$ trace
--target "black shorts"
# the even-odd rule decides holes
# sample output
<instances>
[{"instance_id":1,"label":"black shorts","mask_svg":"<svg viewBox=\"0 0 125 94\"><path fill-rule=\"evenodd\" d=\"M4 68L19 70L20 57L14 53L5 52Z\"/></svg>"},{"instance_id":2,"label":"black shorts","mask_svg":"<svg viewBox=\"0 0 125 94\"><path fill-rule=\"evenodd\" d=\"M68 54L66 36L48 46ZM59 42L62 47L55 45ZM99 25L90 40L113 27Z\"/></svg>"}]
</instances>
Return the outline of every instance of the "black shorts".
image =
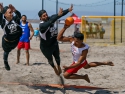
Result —
<instances>
[{"instance_id":1,"label":"black shorts","mask_svg":"<svg viewBox=\"0 0 125 94\"><path fill-rule=\"evenodd\" d=\"M16 48L17 44L18 46L19 39L12 41L14 42L9 42L4 39L4 35L2 38L2 47L5 52L9 52L15 48Z\"/></svg>"}]
</instances>

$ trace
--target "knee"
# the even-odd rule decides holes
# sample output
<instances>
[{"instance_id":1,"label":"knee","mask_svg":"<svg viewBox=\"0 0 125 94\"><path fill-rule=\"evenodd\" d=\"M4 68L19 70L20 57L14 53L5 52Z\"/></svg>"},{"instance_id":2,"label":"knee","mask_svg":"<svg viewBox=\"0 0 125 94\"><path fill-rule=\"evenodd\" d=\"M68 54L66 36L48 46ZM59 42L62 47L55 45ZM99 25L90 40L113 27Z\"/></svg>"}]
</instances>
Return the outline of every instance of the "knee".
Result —
<instances>
[{"instance_id":1,"label":"knee","mask_svg":"<svg viewBox=\"0 0 125 94\"><path fill-rule=\"evenodd\" d=\"M29 50L25 50L26 53L29 53Z\"/></svg>"},{"instance_id":2,"label":"knee","mask_svg":"<svg viewBox=\"0 0 125 94\"><path fill-rule=\"evenodd\" d=\"M63 75L65 79L68 79L70 77L68 75L64 73Z\"/></svg>"},{"instance_id":3,"label":"knee","mask_svg":"<svg viewBox=\"0 0 125 94\"><path fill-rule=\"evenodd\" d=\"M83 68L85 69L89 69L90 67L89 63L88 65Z\"/></svg>"},{"instance_id":4,"label":"knee","mask_svg":"<svg viewBox=\"0 0 125 94\"><path fill-rule=\"evenodd\" d=\"M3 57L3 59L7 61L9 53L10 52L4 52Z\"/></svg>"}]
</instances>

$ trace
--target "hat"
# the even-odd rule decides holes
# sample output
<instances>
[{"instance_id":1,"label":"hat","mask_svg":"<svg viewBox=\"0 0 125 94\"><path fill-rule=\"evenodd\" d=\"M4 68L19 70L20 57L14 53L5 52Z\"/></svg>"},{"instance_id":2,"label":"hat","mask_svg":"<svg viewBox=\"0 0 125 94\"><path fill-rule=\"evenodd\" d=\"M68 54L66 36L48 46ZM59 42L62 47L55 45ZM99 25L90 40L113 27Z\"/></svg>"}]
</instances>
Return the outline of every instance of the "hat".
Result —
<instances>
[{"instance_id":1,"label":"hat","mask_svg":"<svg viewBox=\"0 0 125 94\"><path fill-rule=\"evenodd\" d=\"M41 10L38 12L38 16L41 17L42 14L47 12L45 10Z\"/></svg>"},{"instance_id":2,"label":"hat","mask_svg":"<svg viewBox=\"0 0 125 94\"><path fill-rule=\"evenodd\" d=\"M2 13L5 14L6 12L9 8L8 6L5 6L3 9Z\"/></svg>"}]
</instances>

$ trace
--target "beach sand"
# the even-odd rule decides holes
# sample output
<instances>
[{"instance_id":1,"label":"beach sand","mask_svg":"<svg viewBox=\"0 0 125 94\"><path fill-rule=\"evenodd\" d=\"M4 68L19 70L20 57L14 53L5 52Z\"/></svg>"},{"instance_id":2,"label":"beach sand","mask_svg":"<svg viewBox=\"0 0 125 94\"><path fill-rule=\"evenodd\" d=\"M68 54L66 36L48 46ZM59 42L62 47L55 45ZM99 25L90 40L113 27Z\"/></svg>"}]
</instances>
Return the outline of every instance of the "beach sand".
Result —
<instances>
[{"instance_id":1,"label":"beach sand","mask_svg":"<svg viewBox=\"0 0 125 94\"><path fill-rule=\"evenodd\" d=\"M19 85L15 83L20 83L37 84L59 84L60 80L58 76L56 76L53 70L49 64L48 63L46 58L44 57L39 48L39 41L36 41L34 37L31 42L30 59L30 66L23 65L26 63L26 59L25 50L22 49L21 52L20 63L15 65L16 61L17 48L14 49L9 55L9 62L11 69L10 71L6 71L4 68L3 57L3 50L0 43L0 46L0 74L0 94L125 94L125 79L124 81L125 75L125 45L100 45L90 44L90 47L89 52L87 58L88 62L97 61L105 61L109 60L114 62L115 66L100 66L95 68L87 69L82 69L78 71L78 74L83 74L81 75L87 74L89 75L91 82L92 83L88 83L84 80L70 80L64 79L64 83L70 85L90 86L106 88L108 89L99 89L95 90L89 89L82 88L84 89L69 88L61 89L49 87L35 86L34 86ZM70 44L68 43L63 43L59 45L61 52L60 51L61 62L61 67L64 65L70 65L72 62L72 55L70 51ZM2 39L3 32L4 31L0 30L0 36Z\"/></svg>"}]
</instances>

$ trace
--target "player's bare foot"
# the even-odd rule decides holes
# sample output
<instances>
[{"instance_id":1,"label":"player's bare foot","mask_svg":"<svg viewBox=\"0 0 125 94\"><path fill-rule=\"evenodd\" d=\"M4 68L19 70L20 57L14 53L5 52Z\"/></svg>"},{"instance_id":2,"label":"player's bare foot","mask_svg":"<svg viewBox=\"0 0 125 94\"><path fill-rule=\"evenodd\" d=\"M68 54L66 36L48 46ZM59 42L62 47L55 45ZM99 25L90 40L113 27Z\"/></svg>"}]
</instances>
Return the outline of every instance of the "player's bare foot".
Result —
<instances>
[{"instance_id":1,"label":"player's bare foot","mask_svg":"<svg viewBox=\"0 0 125 94\"><path fill-rule=\"evenodd\" d=\"M90 78L89 80L88 74L83 75L86 77L84 78L89 84L90 82Z\"/></svg>"},{"instance_id":2,"label":"player's bare foot","mask_svg":"<svg viewBox=\"0 0 125 94\"><path fill-rule=\"evenodd\" d=\"M29 66L29 64L25 64L28 66Z\"/></svg>"},{"instance_id":3,"label":"player's bare foot","mask_svg":"<svg viewBox=\"0 0 125 94\"><path fill-rule=\"evenodd\" d=\"M110 61L107 61L106 64L110 66L114 66L114 63Z\"/></svg>"},{"instance_id":4,"label":"player's bare foot","mask_svg":"<svg viewBox=\"0 0 125 94\"><path fill-rule=\"evenodd\" d=\"M29 64L27 63L23 64L29 66Z\"/></svg>"}]
</instances>

